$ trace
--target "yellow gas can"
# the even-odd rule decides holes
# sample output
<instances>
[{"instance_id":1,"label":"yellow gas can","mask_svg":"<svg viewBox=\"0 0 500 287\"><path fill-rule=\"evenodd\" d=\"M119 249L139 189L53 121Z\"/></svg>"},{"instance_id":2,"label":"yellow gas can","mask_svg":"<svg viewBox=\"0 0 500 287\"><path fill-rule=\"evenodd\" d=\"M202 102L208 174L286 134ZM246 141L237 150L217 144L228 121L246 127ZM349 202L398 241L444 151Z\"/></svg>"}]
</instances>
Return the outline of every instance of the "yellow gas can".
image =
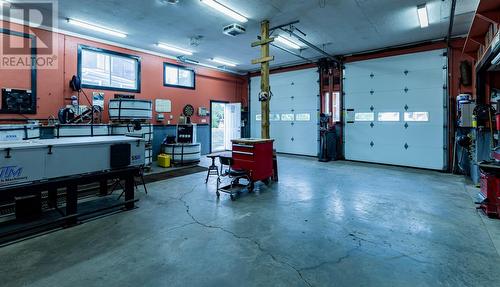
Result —
<instances>
[{"instance_id":1,"label":"yellow gas can","mask_svg":"<svg viewBox=\"0 0 500 287\"><path fill-rule=\"evenodd\" d=\"M158 156L158 165L161 167L167 168L170 167L171 163L171 156L166 154L161 154L159 155Z\"/></svg>"}]
</instances>

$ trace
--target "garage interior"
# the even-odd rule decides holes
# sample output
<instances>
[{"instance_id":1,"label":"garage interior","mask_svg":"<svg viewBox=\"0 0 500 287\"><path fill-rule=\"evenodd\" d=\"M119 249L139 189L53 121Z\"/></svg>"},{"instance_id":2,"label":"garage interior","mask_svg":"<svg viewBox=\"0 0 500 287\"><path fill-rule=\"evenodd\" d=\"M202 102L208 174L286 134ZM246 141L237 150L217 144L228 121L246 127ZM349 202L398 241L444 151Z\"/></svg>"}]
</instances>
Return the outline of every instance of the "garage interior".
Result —
<instances>
[{"instance_id":1,"label":"garage interior","mask_svg":"<svg viewBox=\"0 0 500 287\"><path fill-rule=\"evenodd\" d=\"M317 0L312 1L172 0L117 1L107 0L0 0L0 281L2 286L496 286L500 280L500 1L494 0L437 0L409 1Z\"/></svg>"}]
</instances>

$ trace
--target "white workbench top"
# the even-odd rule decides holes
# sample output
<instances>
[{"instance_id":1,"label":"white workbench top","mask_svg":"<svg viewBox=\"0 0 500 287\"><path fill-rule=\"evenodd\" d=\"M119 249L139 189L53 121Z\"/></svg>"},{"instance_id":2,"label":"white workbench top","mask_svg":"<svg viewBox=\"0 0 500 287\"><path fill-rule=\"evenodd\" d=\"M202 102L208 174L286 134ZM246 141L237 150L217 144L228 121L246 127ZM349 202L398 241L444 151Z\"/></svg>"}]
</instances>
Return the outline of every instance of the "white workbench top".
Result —
<instances>
[{"instance_id":1,"label":"white workbench top","mask_svg":"<svg viewBox=\"0 0 500 287\"><path fill-rule=\"evenodd\" d=\"M108 143L133 142L140 141L144 139L139 138L123 136L98 136L94 137L73 137L54 139L37 139L21 141L0 141L0 149L20 149L37 148L51 146L83 145L88 145Z\"/></svg>"}]
</instances>

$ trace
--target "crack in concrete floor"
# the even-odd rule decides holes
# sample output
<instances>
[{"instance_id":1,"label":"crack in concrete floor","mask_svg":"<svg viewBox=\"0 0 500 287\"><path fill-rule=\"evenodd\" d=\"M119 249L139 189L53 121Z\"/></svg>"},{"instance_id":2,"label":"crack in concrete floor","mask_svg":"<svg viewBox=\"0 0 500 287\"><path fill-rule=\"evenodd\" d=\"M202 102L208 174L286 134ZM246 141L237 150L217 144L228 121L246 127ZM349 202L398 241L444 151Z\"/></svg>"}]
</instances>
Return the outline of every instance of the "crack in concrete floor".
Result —
<instances>
[{"instance_id":1,"label":"crack in concrete floor","mask_svg":"<svg viewBox=\"0 0 500 287\"><path fill-rule=\"evenodd\" d=\"M323 266L332 264L336 265L341 263L345 260L352 256L353 253L360 250L362 246L362 242L366 242L379 247L381 244L364 238L359 236L354 233L349 231L343 227L344 231L348 234L345 236L350 236L357 240L358 242L357 246L347 251L346 254L334 260L324 261L312 266L298 268L286 261L278 259L276 256L264 248L258 240L248 237L239 235L232 231L220 226L204 223L200 221L191 213L190 206L184 198L195 191L198 186L197 185L177 198L175 197L169 197L173 200L177 200L183 204L187 215L191 218L192 222L175 228L178 229L189 225L196 224L205 228L220 230L240 240L245 240L249 241L255 245L259 251L270 257L275 262L282 265L285 265L294 270L302 281L308 286L313 286L303 275L303 271L311 271L319 268ZM383 246L392 250L401 255L389 259L395 259L405 257L419 263L428 264L432 264L434 263L420 260L410 255L394 249L392 245L388 242L382 242ZM313 200L318 198L311 198L311 199L285 203L287 206ZM325 197L331 197L331 195Z\"/></svg>"},{"instance_id":2,"label":"crack in concrete floor","mask_svg":"<svg viewBox=\"0 0 500 287\"><path fill-rule=\"evenodd\" d=\"M279 259L273 254L264 248L259 241L249 237L239 235L234 232L223 227L204 223L200 221L192 214L190 210L190 206L186 200L183 200L185 196L195 191L197 186L195 186L188 192L184 193L181 197L177 198L172 197L172 199L175 199L181 202L185 207L186 214L191 218L193 222L184 225L186 226L192 224L197 224L202 227L212 229L216 229L224 232L240 240L246 240L254 244L260 252L268 256L275 262L282 265L285 265L294 270L302 281L308 286L312 287L313 286L303 275L300 269L297 268L288 262Z\"/></svg>"}]
</instances>

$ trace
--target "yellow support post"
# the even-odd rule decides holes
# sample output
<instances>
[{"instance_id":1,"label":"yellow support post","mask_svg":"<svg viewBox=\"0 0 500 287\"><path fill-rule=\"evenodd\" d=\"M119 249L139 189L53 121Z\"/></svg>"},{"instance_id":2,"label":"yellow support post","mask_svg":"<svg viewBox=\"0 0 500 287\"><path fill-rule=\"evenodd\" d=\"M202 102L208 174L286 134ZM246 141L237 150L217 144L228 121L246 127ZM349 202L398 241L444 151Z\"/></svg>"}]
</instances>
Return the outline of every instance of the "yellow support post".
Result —
<instances>
[{"instance_id":1,"label":"yellow support post","mask_svg":"<svg viewBox=\"0 0 500 287\"><path fill-rule=\"evenodd\" d=\"M270 38L269 33L269 20L265 20L261 22L261 32L260 41L251 44L253 47L261 45L261 58L252 61L253 64L261 63L261 95L263 95L261 102L261 110L262 116L261 127L261 137L264 139L270 139L270 102L269 65L270 61L274 60L274 57L269 55L269 44L273 42L274 38Z\"/></svg>"}]
</instances>

